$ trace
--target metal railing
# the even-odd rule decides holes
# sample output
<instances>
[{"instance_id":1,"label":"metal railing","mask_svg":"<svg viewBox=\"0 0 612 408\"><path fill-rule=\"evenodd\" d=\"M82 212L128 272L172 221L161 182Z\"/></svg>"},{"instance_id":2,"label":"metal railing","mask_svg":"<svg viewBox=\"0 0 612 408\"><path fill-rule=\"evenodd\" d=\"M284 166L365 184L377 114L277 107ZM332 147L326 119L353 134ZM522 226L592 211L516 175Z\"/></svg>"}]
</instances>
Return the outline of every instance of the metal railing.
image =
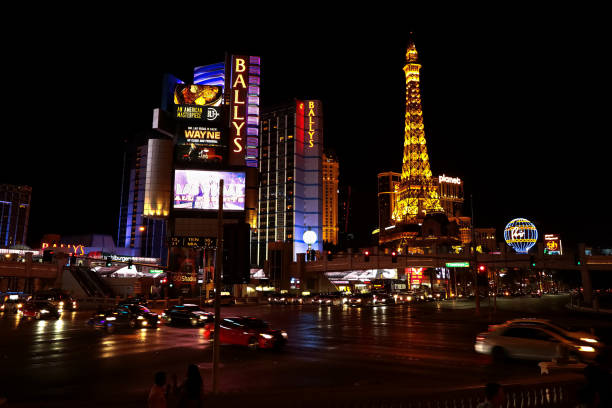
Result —
<instances>
[{"instance_id":1,"label":"metal railing","mask_svg":"<svg viewBox=\"0 0 612 408\"><path fill-rule=\"evenodd\" d=\"M479 389L461 390L452 392L438 393L434 395L397 395L398 391L393 395L369 395L363 390L352 393L306 392L295 391L290 395L263 395L227 394L211 395L207 397L206 406L217 407L237 406L237 404L248 404L249 408L264 407L284 407L289 406L297 408L315 407L320 408L476 408L480 402L484 401L484 388ZM503 387L505 398L502 407L507 408L535 408L540 407L567 408L576 406L576 393L581 384L575 383L554 384L515 385Z\"/></svg>"}]
</instances>

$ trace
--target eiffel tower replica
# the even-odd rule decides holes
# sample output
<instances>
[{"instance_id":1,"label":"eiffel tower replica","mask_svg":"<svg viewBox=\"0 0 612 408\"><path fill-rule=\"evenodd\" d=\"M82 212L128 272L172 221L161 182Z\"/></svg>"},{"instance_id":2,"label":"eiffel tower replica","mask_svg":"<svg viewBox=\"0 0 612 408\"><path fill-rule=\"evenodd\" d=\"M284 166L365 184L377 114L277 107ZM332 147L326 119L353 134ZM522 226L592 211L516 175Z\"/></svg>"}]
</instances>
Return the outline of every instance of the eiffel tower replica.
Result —
<instances>
[{"instance_id":1,"label":"eiffel tower replica","mask_svg":"<svg viewBox=\"0 0 612 408\"><path fill-rule=\"evenodd\" d=\"M434 228L434 233L430 227L424 232L422 226L426 219L435 218L440 225L448 225L448 219L440 203L438 180L432 177L427 149L424 129L420 87L420 66L417 49L412 38L409 43L406 55L406 63L403 69L406 77L406 105L403 162L400 181L396 184L394 194L394 201L392 217L395 227L381 233L379 243L388 245L401 251L406 249L410 252L422 252L421 250L410 251L410 248L421 248L430 246L434 242L449 241L446 239L438 239L442 235L449 237L449 231L445 228Z\"/></svg>"}]
</instances>

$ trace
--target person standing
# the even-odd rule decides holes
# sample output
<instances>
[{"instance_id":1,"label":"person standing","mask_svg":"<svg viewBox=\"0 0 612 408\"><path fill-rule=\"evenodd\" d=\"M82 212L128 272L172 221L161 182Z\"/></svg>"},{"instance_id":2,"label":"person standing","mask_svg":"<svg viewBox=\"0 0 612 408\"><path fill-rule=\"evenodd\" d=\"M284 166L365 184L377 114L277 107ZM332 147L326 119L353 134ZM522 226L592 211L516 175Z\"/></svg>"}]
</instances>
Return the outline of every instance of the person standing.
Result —
<instances>
[{"instance_id":1,"label":"person standing","mask_svg":"<svg viewBox=\"0 0 612 408\"><path fill-rule=\"evenodd\" d=\"M187 376L185 380L178 389L178 408L198 408L202 406L203 396L203 382L198 367L194 364L189 364L187 371Z\"/></svg>"},{"instance_id":2,"label":"person standing","mask_svg":"<svg viewBox=\"0 0 612 408\"><path fill-rule=\"evenodd\" d=\"M148 408L167 408L167 396L166 373L161 371L154 374L154 384L151 388L148 398Z\"/></svg>"}]
</instances>

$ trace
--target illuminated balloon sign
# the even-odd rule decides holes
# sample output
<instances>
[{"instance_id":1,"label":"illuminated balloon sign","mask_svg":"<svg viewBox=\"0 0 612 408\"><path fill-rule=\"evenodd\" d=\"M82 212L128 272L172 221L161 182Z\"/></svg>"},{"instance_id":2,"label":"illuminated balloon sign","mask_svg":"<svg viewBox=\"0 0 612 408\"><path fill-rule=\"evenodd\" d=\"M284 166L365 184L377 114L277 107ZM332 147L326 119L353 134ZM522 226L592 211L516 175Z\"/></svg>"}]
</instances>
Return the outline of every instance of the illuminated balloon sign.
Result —
<instances>
[{"instance_id":1,"label":"illuminated balloon sign","mask_svg":"<svg viewBox=\"0 0 612 408\"><path fill-rule=\"evenodd\" d=\"M536 226L528 220L523 218L518 218L509 222L506 226L504 232L504 238L507 244L513 248L518 254L527 254L530 248L534 246L538 237Z\"/></svg>"}]
</instances>

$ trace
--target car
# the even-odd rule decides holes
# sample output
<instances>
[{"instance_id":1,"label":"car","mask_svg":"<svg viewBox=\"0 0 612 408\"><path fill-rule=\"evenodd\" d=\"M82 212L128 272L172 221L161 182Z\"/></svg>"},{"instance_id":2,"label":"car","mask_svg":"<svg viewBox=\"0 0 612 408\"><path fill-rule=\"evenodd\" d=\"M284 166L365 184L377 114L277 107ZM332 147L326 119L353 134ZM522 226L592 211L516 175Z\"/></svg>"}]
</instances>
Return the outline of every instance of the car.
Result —
<instances>
[{"instance_id":1,"label":"car","mask_svg":"<svg viewBox=\"0 0 612 408\"><path fill-rule=\"evenodd\" d=\"M563 349L567 350L567 355L581 361L594 361L599 349L591 343L570 337L565 337L546 329L533 326L509 325L501 325L488 332L481 333L476 336L474 348L477 353L491 355L495 361L501 361L510 358L546 361L563 357Z\"/></svg>"},{"instance_id":2,"label":"car","mask_svg":"<svg viewBox=\"0 0 612 408\"><path fill-rule=\"evenodd\" d=\"M269 304L281 304L285 305L296 304L303 304L304 300L300 296L296 294L286 293L275 293L268 296L268 300Z\"/></svg>"},{"instance_id":3,"label":"car","mask_svg":"<svg viewBox=\"0 0 612 408\"><path fill-rule=\"evenodd\" d=\"M145 297L141 296L136 296L134 297L130 297L120 302L119 301L119 305L142 305L146 307L150 306L148 301Z\"/></svg>"},{"instance_id":4,"label":"car","mask_svg":"<svg viewBox=\"0 0 612 408\"><path fill-rule=\"evenodd\" d=\"M350 296L347 301L347 305L355 307L359 307L363 306L372 305L374 301L374 296L370 293L358 293Z\"/></svg>"},{"instance_id":5,"label":"car","mask_svg":"<svg viewBox=\"0 0 612 408\"><path fill-rule=\"evenodd\" d=\"M105 329L108 333L112 333L119 329L157 328L158 317L155 313L151 313L145 306L121 306L114 309L111 309L104 312L96 312L88 322L88 323L96 328L100 328Z\"/></svg>"},{"instance_id":6,"label":"car","mask_svg":"<svg viewBox=\"0 0 612 408\"><path fill-rule=\"evenodd\" d=\"M220 305L231 305L235 304L235 299L232 295L222 294L221 293L220 300ZM214 306L214 297L207 299L205 303L208 306Z\"/></svg>"},{"instance_id":7,"label":"car","mask_svg":"<svg viewBox=\"0 0 612 408\"><path fill-rule=\"evenodd\" d=\"M446 300L447 296L446 292L442 291L437 291L432 293L432 298L435 300Z\"/></svg>"},{"instance_id":8,"label":"car","mask_svg":"<svg viewBox=\"0 0 612 408\"><path fill-rule=\"evenodd\" d=\"M19 312L25 302L23 299L7 299L1 304L0 305L0 312L3 312L7 314L15 314Z\"/></svg>"},{"instance_id":9,"label":"car","mask_svg":"<svg viewBox=\"0 0 612 408\"><path fill-rule=\"evenodd\" d=\"M331 306L334 305L342 305L348 302L349 297L344 294L336 293L330 293L326 294L320 294L315 298L313 303L321 305Z\"/></svg>"},{"instance_id":10,"label":"car","mask_svg":"<svg viewBox=\"0 0 612 408\"><path fill-rule=\"evenodd\" d=\"M34 300L26 303L23 306L19 311L20 315L24 317L34 318L38 320L43 319L59 319L61 315L61 311L50 302L46 301Z\"/></svg>"},{"instance_id":11,"label":"car","mask_svg":"<svg viewBox=\"0 0 612 408\"><path fill-rule=\"evenodd\" d=\"M517 319L509 320L502 324L498 325L490 325L489 330L491 331L502 326L521 326L541 328L545 329L564 337L568 337L589 343L596 344L600 344L600 339L590 333L583 331L573 330L559 325L547 319L529 318L519 318Z\"/></svg>"},{"instance_id":12,"label":"car","mask_svg":"<svg viewBox=\"0 0 612 408\"><path fill-rule=\"evenodd\" d=\"M176 305L166 310L162 313L161 318L163 320L168 324L173 325L178 325L201 326L207 323L214 321L214 313L203 311L198 305L192 304L186 304L182 305Z\"/></svg>"},{"instance_id":13,"label":"car","mask_svg":"<svg viewBox=\"0 0 612 408\"><path fill-rule=\"evenodd\" d=\"M277 330L271 329L268 323L260 319L253 317L229 317L221 320L220 325L219 339L221 344L229 344L245 346L253 350L261 348L264 349L280 349L285 345L288 339L287 333L283 330ZM214 336L214 323L209 323L205 325L203 335L205 340L211 340Z\"/></svg>"},{"instance_id":14,"label":"car","mask_svg":"<svg viewBox=\"0 0 612 408\"><path fill-rule=\"evenodd\" d=\"M61 290L55 289L35 293L32 298L34 300L41 300L47 301L51 303L59 309L60 311L65 310L76 310L78 305L76 300L72 298L69 294Z\"/></svg>"}]
</instances>

